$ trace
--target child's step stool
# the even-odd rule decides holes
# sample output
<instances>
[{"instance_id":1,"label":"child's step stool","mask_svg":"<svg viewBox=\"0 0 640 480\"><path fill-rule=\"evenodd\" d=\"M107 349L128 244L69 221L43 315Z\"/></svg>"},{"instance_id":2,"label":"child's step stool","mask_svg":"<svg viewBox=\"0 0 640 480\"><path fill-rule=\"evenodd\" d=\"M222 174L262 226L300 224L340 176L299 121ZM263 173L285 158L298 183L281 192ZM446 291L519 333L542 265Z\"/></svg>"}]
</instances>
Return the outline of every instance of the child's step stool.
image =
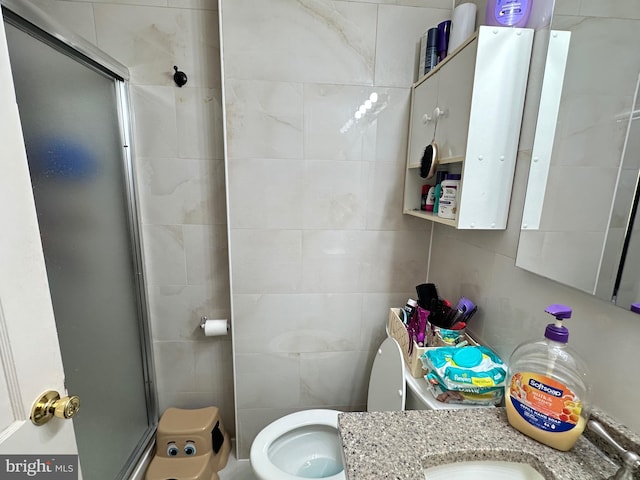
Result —
<instances>
[{"instance_id":1,"label":"child's step stool","mask_svg":"<svg viewBox=\"0 0 640 480\"><path fill-rule=\"evenodd\" d=\"M188 409L168 408L161 417L158 425L156 443L156 452L146 472L145 480L220 480L217 472L226 466L230 450L230 441L229 436L225 431L217 406L198 409Z\"/></svg>"}]
</instances>

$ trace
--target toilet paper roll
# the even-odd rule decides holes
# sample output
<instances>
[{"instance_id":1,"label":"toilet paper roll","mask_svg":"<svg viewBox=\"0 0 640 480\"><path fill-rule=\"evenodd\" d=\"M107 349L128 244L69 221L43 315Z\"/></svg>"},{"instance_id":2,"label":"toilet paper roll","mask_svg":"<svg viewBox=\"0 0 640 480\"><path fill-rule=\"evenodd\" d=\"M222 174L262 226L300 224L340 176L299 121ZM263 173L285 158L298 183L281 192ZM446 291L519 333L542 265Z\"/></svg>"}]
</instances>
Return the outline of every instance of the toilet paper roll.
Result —
<instances>
[{"instance_id":1,"label":"toilet paper roll","mask_svg":"<svg viewBox=\"0 0 640 480\"><path fill-rule=\"evenodd\" d=\"M476 22L477 6L473 3L465 3L456 7L453 11L451 23L451 28L447 53L449 54L459 46L473 34L475 30Z\"/></svg>"},{"instance_id":2,"label":"toilet paper roll","mask_svg":"<svg viewBox=\"0 0 640 480\"><path fill-rule=\"evenodd\" d=\"M209 337L212 336L220 336L228 334L228 324L227 320L206 320L202 325L205 336Z\"/></svg>"}]
</instances>

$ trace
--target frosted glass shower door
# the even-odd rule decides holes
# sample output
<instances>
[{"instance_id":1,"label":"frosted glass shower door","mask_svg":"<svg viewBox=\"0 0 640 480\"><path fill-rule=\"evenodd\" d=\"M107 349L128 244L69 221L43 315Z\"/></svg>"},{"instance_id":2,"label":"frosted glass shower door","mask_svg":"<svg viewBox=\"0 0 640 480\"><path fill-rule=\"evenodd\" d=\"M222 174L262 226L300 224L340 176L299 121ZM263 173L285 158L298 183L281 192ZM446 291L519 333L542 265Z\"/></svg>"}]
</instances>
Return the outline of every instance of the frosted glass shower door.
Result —
<instances>
[{"instance_id":1,"label":"frosted glass shower door","mask_svg":"<svg viewBox=\"0 0 640 480\"><path fill-rule=\"evenodd\" d=\"M156 414L147 371L144 335L144 297L137 278L140 274L132 216L119 109L119 81L98 69L88 61L25 32L22 28L6 23L10 57L51 293L68 390L81 398L82 406L74 421L83 476L87 480L108 480L121 478L138 446L147 440L153 430Z\"/></svg>"}]
</instances>

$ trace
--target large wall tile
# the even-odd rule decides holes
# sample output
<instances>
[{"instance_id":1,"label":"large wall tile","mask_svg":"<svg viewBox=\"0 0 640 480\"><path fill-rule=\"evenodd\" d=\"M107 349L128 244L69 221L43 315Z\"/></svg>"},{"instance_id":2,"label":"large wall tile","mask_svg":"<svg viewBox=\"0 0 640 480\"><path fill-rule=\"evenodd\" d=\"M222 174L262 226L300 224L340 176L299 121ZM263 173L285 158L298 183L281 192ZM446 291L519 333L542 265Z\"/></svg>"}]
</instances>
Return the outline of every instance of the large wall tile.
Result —
<instances>
[{"instance_id":1,"label":"large wall tile","mask_svg":"<svg viewBox=\"0 0 640 480\"><path fill-rule=\"evenodd\" d=\"M163 285L151 287L149 291L149 305L153 339L160 341L204 340L203 332L199 325L200 319L204 316L213 319L228 319L230 314L228 283L219 280L199 285Z\"/></svg>"},{"instance_id":2,"label":"large wall tile","mask_svg":"<svg viewBox=\"0 0 640 480\"><path fill-rule=\"evenodd\" d=\"M193 346L194 356L194 372L195 388L191 391L196 392L208 392L212 391L227 392L232 399L233 387L232 356L232 347L230 338L226 337L205 337L204 341L198 342Z\"/></svg>"},{"instance_id":3,"label":"large wall tile","mask_svg":"<svg viewBox=\"0 0 640 480\"><path fill-rule=\"evenodd\" d=\"M228 263L227 230L225 225L184 225L183 230L188 284L200 284L215 281L224 284L228 276Z\"/></svg>"},{"instance_id":4,"label":"large wall tile","mask_svg":"<svg viewBox=\"0 0 640 480\"><path fill-rule=\"evenodd\" d=\"M357 122L354 115L376 89L365 87L338 85L305 85L304 92L304 153L306 159L325 160L375 160L376 156L375 148L376 144L377 126L376 120L377 112L383 111L378 103L373 104L371 109Z\"/></svg>"},{"instance_id":5,"label":"large wall tile","mask_svg":"<svg viewBox=\"0 0 640 480\"><path fill-rule=\"evenodd\" d=\"M587 16L614 17L621 18L629 18L640 19L640 6L636 0L617 0L613 2L604 2L597 0L582 0L580 10L580 14Z\"/></svg>"},{"instance_id":6,"label":"large wall tile","mask_svg":"<svg viewBox=\"0 0 640 480\"><path fill-rule=\"evenodd\" d=\"M640 61L634 53L636 47L627 39L637 37L638 21L624 18L586 18L576 17L571 28L571 46L568 60L563 93L570 92L577 95L595 95L602 94L602 85L606 85L612 96L632 96L635 88ZM597 65L592 62L592 58L601 58ZM611 44L617 47L614 55L611 51ZM598 2L604 4L613 4L618 2ZM578 64L583 68L574 68Z\"/></svg>"},{"instance_id":7,"label":"large wall tile","mask_svg":"<svg viewBox=\"0 0 640 480\"><path fill-rule=\"evenodd\" d=\"M337 294L259 295L235 295L235 315L243 320L236 324L234 333L236 337L235 346L237 354L260 353L313 352L346 351L359 349L361 335L362 302L360 294Z\"/></svg>"},{"instance_id":8,"label":"large wall tile","mask_svg":"<svg viewBox=\"0 0 640 480\"><path fill-rule=\"evenodd\" d=\"M300 373L299 354L287 353L277 354L256 353L258 354L235 354L235 367L238 408L272 408L293 407L299 404L300 392ZM257 343L261 340L256 338Z\"/></svg>"},{"instance_id":9,"label":"large wall tile","mask_svg":"<svg viewBox=\"0 0 640 480\"><path fill-rule=\"evenodd\" d=\"M134 143L136 147L136 154L142 157L158 157L173 158L177 157L178 147L175 99L173 89L169 87L139 86L132 86L131 93L133 106L134 128Z\"/></svg>"},{"instance_id":10,"label":"large wall tile","mask_svg":"<svg viewBox=\"0 0 640 480\"><path fill-rule=\"evenodd\" d=\"M428 257L429 231L367 231L363 237L363 263L360 271L361 277L359 283L363 292L372 293L383 293L411 291L417 285L424 282Z\"/></svg>"},{"instance_id":11,"label":"large wall tile","mask_svg":"<svg viewBox=\"0 0 640 480\"><path fill-rule=\"evenodd\" d=\"M125 6L133 5L146 6L152 7L155 6L165 7L167 4L167 0L72 0L78 2L106 3L119 4Z\"/></svg>"},{"instance_id":12,"label":"large wall tile","mask_svg":"<svg viewBox=\"0 0 640 480\"><path fill-rule=\"evenodd\" d=\"M487 255L486 249L469 245L460 239L457 231L443 225L436 225L434 234L429 275L426 281L434 283L438 286L438 292L453 303L457 302L460 297L464 296L470 299L480 307L477 316L481 315L484 304L487 300L485 294L487 286L491 284L494 259L494 255ZM472 322L476 323L475 316ZM471 328L475 331L473 324Z\"/></svg>"},{"instance_id":13,"label":"large wall tile","mask_svg":"<svg viewBox=\"0 0 640 480\"><path fill-rule=\"evenodd\" d=\"M356 293L361 291L361 283L363 264L366 253L363 244L365 233L361 231L343 231L308 230L303 232L303 267L302 271L303 283L303 290L307 292L346 293Z\"/></svg>"},{"instance_id":14,"label":"large wall tile","mask_svg":"<svg viewBox=\"0 0 640 480\"><path fill-rule=\"evenodd\" d=\"M31 0L36 6L51 16L75 34L80 36L94 45L97 43L96 36L93 8L91 4L79 4L70 1L50 0Z\"/></svg>"},{"instance_id":15,"label":"large wall tile","mask_svg":"<svg viewBox=\"0 0 640 480\"><path fill-rule=\"evenodd\" d=\"M187 276L184 239L181 226L173 225L144 225L142 235L145 254L145 262L147 273L147 284L156 285L186 284Z\"/></svg>"},{"instance_id":16,"label":"large wall tile","mask_svg":"<svg viewBox=\"0 0 640 480\"><path fill-rule=\"evenodd\" d=\"M179 156L183 158L207 158L224 159L224 154L222 128L222 116L220 90L215 88L184 88L175 90Z\"/></svg>"},{"instance_id":17,"label":"large wall tile","mask_svg":"<svg viewBox=\"0 0 640 480\"><path fill-rule=\"evenodd\" d=\"M188 8L210 10L218 11L218 0L167 0L168 6L175 8Z\"/></svg>"},{"instance_id":18,"label":"large wall tile","mask_svg":"<svg viewBox=\"0 0 640 480\"><path fill-rule=\"evenodd\" d=\"M304 151L305 159L320 160L334 160L395 161L404 164L406 157L406 134L410 104L410 89L377 88L340 85L319 85L307 84L304 88ZM356 112L364 106L365 112L360 118L356 118ZM371 97L377 100L372 103Z\"/></svg>"},{"instance_id":19,"label":"large wall tile","mask_svg":"<svg viewBox=\"0 0 640 480\"><path fill-rule=\"evenodd\" d=\"M365 225L366 203L366 191L369 166L369 162L313 161L305 161L305 168L303 201L303 228L308 229L363 229Z\"/></svg>"},{"instance_id":20,"label":"large wall tile","mask_svg":"<svg viewBox=\"0 0 640 480\"><path fill-rule=\"evenodd\" d=\"M232 281L234 294L251 293L292 293L300 291L302 268L302 232L298 230L236 230L231 231Z\"/></svg>"},{"instance_id":21,"label":"large wall tile","mask_svg":"<svg viewBox=\"0 0 640 480\"><path fill-rule=\"evenodd\" d=\"M115 58L129 67L133 83L139 84L175 86L173 80L174 64L188 75L188 87L212 87L220 85L219 44L217 29L218 21L217 12L213 11L172 8L155 8L139 6L105 4L94 5L98 46Z\"/></svg>"},{"instance_id":22,"label":"large wall tile","mask_svg":"<svg viewBox=\"0 0 640 480\"><path fill-rule=\"evenodd\" d=\"M375 114L375 121L377 129L376 146L376 160L381 161L395 162L405 165L407 154L407 135L409 123L410 102L411 90L407 88L379 88L375 89L378 94L378 102L380 110Z\"/></svg>"},{"instance_id":23,"label":"large wall tile","mask_svg":"<svg viewBox=\"0 0 640 480\"><path fill-rule=\"evenodd\" d=\"M522 231L520 237L518 256L518 266L563 283L571 285L584 291L590 292L594 290L601 257L601 251L605 238L606 231L585 232L567 231ZM571 268L566 267L571 264Z\"/></svg>"},{"instance_id":24,"label":"large wall tile","mask_svg":"<svg viewBox=\"0 0 640 480\"><path fill-rule=\"evenodd\" d=\"M196 383L193 374L185 375L184 372L195 372L195 360L192 342L162 342L154 341L154 350L156 377L157 384L159 392L168 391L174 392L183 391L195 391L196 387Z\"/></svg>"},{"instance_id":25,"label":"large wall tile","mask_svg":"<svg viewBox=\"0 0 640 480\"><path fill-rule=\"evenodd\" d=\"M423 281L427 256L428 232L342 231L306 230L303 239L303 287L305 291L339 292L344 293L366 292L377 293L409 291Z\"/></svg>"},{"instance_id":26,"label":"large wall tile","mask_svg":"<svg viewBox=\"0 0 640 480\"><path fill-rule=\"evenodd\" d=\"M409 298L417 299L415 289L412 289L404 293L362 294L362 317L360 329L360 343L359 350L364 351L376 351L387 336L386 329L389 318L389 308L402 308L406 303Z\"/></svg>"},{"instance_id":27,"label":"large wall tile","mask_svg":"<svg viewBox=\"0 0 640 480\"><path fill-rule=\"evenodd\" d=\"M138 183L140 187L140 198L142 221L148 224L226 224L226 212L224 196L225 175L223 160L201 160L158 158L138 158Z\"/></svg>"},{"instance_id":28,"label":"large wall tile","mask_svg":"<svg viewBox=\"0 0 640 480\"><path fill-rule=\"evenodd\" d=\"M371 230L427 230L431 228L431 223L414 217L402 214L403 204L405 162L385 162L379 161L371 164L369 168L369 175L366 200L366 229Z\"/></svg>"},{"instance_id":29,"label":"large wall tile","mask_svg":"<svg viewBox=\"0 0 640 480\"><path fill-rule=\"evenodd\" d=\"M222 0L222 12L224 16L223 33L225 40L225 57L231 59L225 66L225 75L231 79L253 79L352 84L372 84L374 63L377 9L375 5L352 2L321 0L306 0L299 2L276 0L257 2L250 0Z\"/></svg>"},{"instance_id":30,"label":"large wall tile","mask_svg":"<svg viewBox=\"0 0 640 480\"><path fill-rule=\"evenodd\" d=\"M366 397L369 379L368 357L365 352L358 351L344 352L305 353L300 355L301 402L305 405L311 407L329 407L336 404L351 405L366 403Z\"/></svg>"},{"instance_id":31,"label":"large wall tile","mask_svg":"<svg viewBox=\"0 0 640 480\"><path fill-rule=\"evenodd\" d=\"M227 148L230 161L237 158L303 158L303 143L302 132L303 104L302 85L293 83L250 81L240 81L227 79L225 83L225 99L227 111L227 135L229 140Z\"/></svg>"},{"instance_id":32,"label":"large wall tile","mask_svg":"<svg viewBox=\"0 0 640 480\"><path fill-rule=\"evenodd\" d=\"M229 195L231 210L231 219L230 224L232 228L260 228L275 229L298 228L304 222L303 211L306 186L305 179L305 163L298 159L236 159L228 163L229 175Z\"/></svg>"},{"instance_id":33,"label":"large wall tile","mask_svg":"<svg viewBox=\"0 0 640 480\"><path fill-rule=\"evenodd\" d=\"M412 6L416 7L433 8L452 9L453 4L452 0L347 0L350 1L360 1L368 3L372 3L392 5Z\"/></svg>"},{"instance_id":34,"label":"large wall tile","mask_svg":"<svg viewBox=\"0 0 640 480\"><path fill-rule=\"evenodd\" d=\"M596 167L555 167L551 166L548 178L544 204L540 225L541 231L576 231L585 230L591 232L602 232L606 230L611 208L611 193L606 194L606 200L593 192L614 192L618 173L618 168Z\"/></svg>"},{"instance_id":35,"label":"large wall tile","mask_svg":"<svg viewBox=\"0 0 640 480\"><path fill-rule=\"evenodd\" d=\"M558 123L552 156L554 165L570 165L608 167L616 168L620 164L622 156L622 150L627 130L628 123L620 121L620 117L627 115L632 109L633 94L635 90L635 84L625 92L621 92L617 95L571 94L563 97L561 111L558 117Z\"/></svg>"}]
</instances>

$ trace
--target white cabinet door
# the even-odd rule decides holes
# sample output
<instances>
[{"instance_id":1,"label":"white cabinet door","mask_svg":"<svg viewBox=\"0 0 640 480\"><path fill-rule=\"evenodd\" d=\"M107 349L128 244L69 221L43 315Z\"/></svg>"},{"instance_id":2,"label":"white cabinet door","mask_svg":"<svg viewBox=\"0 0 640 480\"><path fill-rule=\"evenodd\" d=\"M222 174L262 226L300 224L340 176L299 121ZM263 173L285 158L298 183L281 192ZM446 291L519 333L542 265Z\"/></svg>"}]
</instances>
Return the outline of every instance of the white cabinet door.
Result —
<instances>
[{"instance_id":1,"label":"white cabinet door","mask_svg":"<svg viewBox=\"0 0 640 480\"><path fill-rule=\"evenodd\" d=\"M477 49L477 42L472 42L456 55L455 61L448 63L445 68L441 69L438 73L440 85L446 85L446 88L440 88L438 96L438 105L445 113L438 126L436 140L438 144L440 158L459 158L464 157L466 149L473 88L476 55Z\"/></svg>"},{"instance_id":2,"label":"white cabinet door","mask_svg":"<svg viewBox=\"0 0 640 480\"><path fill-rule=\"evenodd\" d=\"M414 166L419 165L426 146L432 142L434 135L435 124L434 111L437 105L439 75L434 75L424 81L414 89L413 93L411 115L411 127L409 139L409 165Z\"/></svg>"},{"instance_id":3,"label":"white cabinet door","mask_svg":"<svg viewBox=\"0 0 640 480\"><path fill-rule=\"evenodd\" d=\"M38 455L53 462L42 468L54 468L57 456L65 454L78 455L72 421L55 418L41 427L35 426L29 419L32 404L42 392L53 389L65 396L64 375L35 209L18 111L15 97L3 22L0 21L0 129L1 161L0 188L0 331L0 350L2 357L0 391L0 455ZM0 478L5 478L7 468L21 468L2 460L0 464Z\"/></svg>"}]
</instances>

